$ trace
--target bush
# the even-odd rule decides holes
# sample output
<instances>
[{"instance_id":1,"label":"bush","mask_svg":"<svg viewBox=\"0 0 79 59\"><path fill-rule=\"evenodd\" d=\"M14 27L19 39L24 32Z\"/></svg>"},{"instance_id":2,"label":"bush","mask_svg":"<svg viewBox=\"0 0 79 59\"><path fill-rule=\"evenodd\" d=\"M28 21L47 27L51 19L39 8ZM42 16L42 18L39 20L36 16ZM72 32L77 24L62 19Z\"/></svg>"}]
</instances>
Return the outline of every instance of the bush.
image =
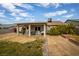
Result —
<instances>
[{"instance_id":1,"label":"bush","mask_svg":"<svg viewBox=\"0 0 79 59\"><path fill-rule=\"evenodd\" d=\"M76 34L77 29L75 27L73 24L69 24L67 25L61 25L54 27L47 31L49 32L46 32L50 35L55 35L68 34Z\"/></svg>"},{"instance_id":2,"label":"bush","mask_svg":"<svg viewBox=\"0 0 79 59\"><path fill-rule=\"evenodd\" d=\"M58 27L53 27L55 28L51 28L47 33L47 34L52 35L59 35L60 33L58 29L56 28Z\"/></svg>"},{"instance_id":3,"label":"bush","mask_svg":"<svg viewBox=\"0 0 79 59\"><path fill-rule=\"evenodd\" d=\"M66 26L66 33L69 34L76 34L75 30L76 32L76 30L75 26L71 23L67 25Z\"/></svg>"}]
</instances>

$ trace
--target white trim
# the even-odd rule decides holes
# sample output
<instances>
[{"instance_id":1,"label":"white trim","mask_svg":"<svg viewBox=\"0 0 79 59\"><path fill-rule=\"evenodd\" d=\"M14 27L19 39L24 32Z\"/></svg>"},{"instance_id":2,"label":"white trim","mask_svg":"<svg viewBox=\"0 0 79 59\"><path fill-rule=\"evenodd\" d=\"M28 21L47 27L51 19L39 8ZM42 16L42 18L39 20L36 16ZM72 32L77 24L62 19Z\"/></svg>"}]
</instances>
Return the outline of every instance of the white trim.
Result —
<instances>
[{"instance_id":1,"label":"white trim","mask_svg":"<svg viewBox=\"0 0 79 59\"><path fill-rule=\"evenodd\" d=\"M29 36L31 36L31 25L29 25Z\"/></svg>"},{"instance_id":2,"label":"white trim","mask_svg":"<svg viewBox=\"0 0 79 59\"><path fill-rule=\"evenodd\" d=\"M17 24L17 35L19 35L19 26Z\"/></svg>"},{"instance_id":3,"label":"white trim","mask_svg":"<svg viewBox=\"0 0 79 59\"><path fill-rule=\"evenodd\" d=\"M46 25L44 23L44 37L46 37Z\"/></svg>"}]
</instances>

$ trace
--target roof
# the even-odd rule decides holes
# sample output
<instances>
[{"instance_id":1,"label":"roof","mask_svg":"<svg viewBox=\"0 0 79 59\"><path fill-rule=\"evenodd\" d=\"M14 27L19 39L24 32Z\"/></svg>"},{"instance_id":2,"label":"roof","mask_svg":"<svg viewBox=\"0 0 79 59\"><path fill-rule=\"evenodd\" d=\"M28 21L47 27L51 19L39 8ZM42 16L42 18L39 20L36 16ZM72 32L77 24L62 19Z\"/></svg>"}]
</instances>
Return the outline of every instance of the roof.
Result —
<instances>
[{"instance_id":1,"label":"roof","mask_svg":"<svg viewBox=\"0 0 79 59\"><path fill-rule=\"evenodd\" d=\"M46 24L46 22L30 22L28 23L17 23L17 25L24 25L35 24Z\"/></svg>"},{"instance_id":2,"label":"roof","mask_svg":"<svg viewBox=\"0 0 79 59\"><path fill-rule=\"evenodd\" d=\"M53 21L51 22L38 22L26 23L17 23L17 25L25 25L34 24L32 25L36 24L34 25L39 24L45 24L49 26L50 25L64 25L66 23L59 21Z\"/></svg>"},{"instance_id":3,"label":"roof","mask_svg":"<svg viewBox=\"0 0 79 59\"><path fill-rule=\"evenodd\" d=\"M75 25L79 25L79 19L70 19L65 22L66 23L73 23Z\"/></svg>"},{"instance_id":4,"label":"roof","mask_svg":"<svg viewBox=\"0 0 79 59\"><path fill-rule=\"evenodd\" d=\"M51 21L53 22L48 22L47 25L65 25L65 23L60 21Z\"/></svg>"}]
</instances>

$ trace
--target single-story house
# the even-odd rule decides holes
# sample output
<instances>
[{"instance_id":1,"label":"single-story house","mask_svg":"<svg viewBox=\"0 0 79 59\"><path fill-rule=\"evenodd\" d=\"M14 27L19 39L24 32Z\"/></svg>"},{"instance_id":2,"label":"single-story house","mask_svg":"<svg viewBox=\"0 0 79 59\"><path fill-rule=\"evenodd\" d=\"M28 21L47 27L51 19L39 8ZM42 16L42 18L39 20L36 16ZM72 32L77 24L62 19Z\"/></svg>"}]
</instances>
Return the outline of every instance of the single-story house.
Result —
<instances>
[{"instance_id":1,"label":"single-story house","mask_svg":"<svg viewBox=\"0 0 79 59\"><path fill-rule=\"evenodd\" d=\"M75 27L79 29L79 19L69 19L66 21L64 22L68 24L71 23L74 25L75 25Z\"/></svg>"},{"instance_id":2,"label":"single-story house","mask_svg":"<svg viewBox=\"0 0 79 59\"><path fill-rule=\"evenodd\" d=\"M25 34L30 36L33 35L44 35L45 38L46 34L47 30L48 30L53 27L56 26L60 25L64 25L66 23L59 21L52 21L52 19L50 17L47 22L38 22L26 23L17 23L17 33L18 35L22 28L26 28L23 30L25 30Z\"/></svg>"}]
</instances>

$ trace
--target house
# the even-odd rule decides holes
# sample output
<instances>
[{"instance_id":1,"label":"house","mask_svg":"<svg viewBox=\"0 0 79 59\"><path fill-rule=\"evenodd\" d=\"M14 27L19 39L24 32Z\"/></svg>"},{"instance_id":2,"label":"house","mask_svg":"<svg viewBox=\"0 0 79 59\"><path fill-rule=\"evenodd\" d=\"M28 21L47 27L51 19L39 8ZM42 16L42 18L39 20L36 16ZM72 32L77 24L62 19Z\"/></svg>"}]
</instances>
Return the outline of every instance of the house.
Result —
<instances>
[{"instance_id":1,"label":"house","mask_svg":"<svg viewBox=\"0 0 79 59\"><path fill-rule=\"evenodd\" d=\"M71 24L75 25L75 27L79 29L79 19L69 19L64 23L70 24L68 23L73 23Z\"/></svg>"},{"instance_id":2,"label":"house","mask_svg":"<svg viewBox=\"0 0 79 59\"><path fill-rule=\"evenodd\" d=\"M26 30L25 31L24 35L25 34L30 36L33 35L44 35L45 38L46 34L47 30L48 30L53 27L56 26L60 25L64 25L64 23L59 21L52 21L52 19L50 17L47 22L38 22L26 23L17 23L17 34L20 34L22 29Z\"/></svg>"}]
</instances>

